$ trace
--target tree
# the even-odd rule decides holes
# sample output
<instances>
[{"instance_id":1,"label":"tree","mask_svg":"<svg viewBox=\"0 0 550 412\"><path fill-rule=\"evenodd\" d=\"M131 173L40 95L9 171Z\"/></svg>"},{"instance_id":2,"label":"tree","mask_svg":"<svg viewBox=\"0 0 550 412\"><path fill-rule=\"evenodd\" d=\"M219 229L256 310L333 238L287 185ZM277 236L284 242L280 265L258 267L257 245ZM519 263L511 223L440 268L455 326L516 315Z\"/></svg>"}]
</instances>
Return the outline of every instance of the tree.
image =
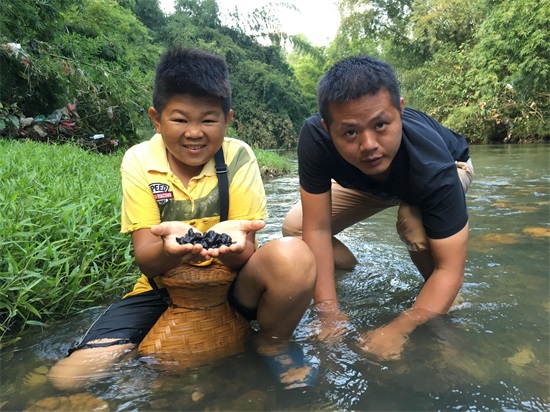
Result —
<instances>
[{"instance_id":1,"label":"tree","mask_svg":"<svg viewBox=\"0 0 550 412\"><path fill-rule=\"evenodd\" d=\"M505 140L514 140L518 137L537 136L550 136L550 28L548 24L550 20L550 7L547 3L536 0L503 0L495 6L477 32L478 44L474 47L472 60L478 74L477 78L483 95L484 110L495 123L502 126Z\"/></svg>"},{"instance_id":2,"label":"tree","mask_svg":"<svg viewBox=\"0 0 550 412\"><path fill-rule=\"evenodd\" d=\"M509 142L532 138L543 138L550 135L548 123L550 79L550 31L546 23L550 18L550 7L535 0L504 0L497 2L485 0L462 0L450 3L446 0L430 0L416 3L411 18L413 41L421 44L427 55L432 56L422 63L401 70L402 89L409 103L430 113L450 127L468 136L471 141Z\"/></svg>"},{"instance_id":3,"label":"tree","mask_svg":"<svg viewBox=\"0 0 550 412\"><path fill-rule=\"evenodd\" d=\"M77 128L69 130L70 135L64 138L85 138L100 132L110 139L131 143L139 139L138 134L139 129L150 126L146 113L151 93L152 75L160 50L152 42L145 27L129 9L121 7L116 0L83 0L69 6L57 15L55 37L49 42L35 40L39 53L31 56L25 67L9 54L0 53L4 68L8 71L1 76L0 101L14 108L18 117L47 116L55 110L65 107L69 103L76 103L78 115ZM59 138L57 129L50 138ZM11 81L9 85L3 84L6 80Z\"/></svg>"},{"instance_id":4,"label":"tree","mask_svg":"<svg viewBox=\"0 0 550 412\"><path fill-rule=\"evenodd\" d=\"M300 85L302 93L309 103L309 110L311 114L317 110L317 84L321 77L327 62L327 55L324 47L317 47L308 42L304 35L292 36L293 49L292 53L288 56L288 61L293 69L297 80Z\"/></svg>"},{"instance_id":5,"label":"tree","mask_svg":"<svg viewBox=\"0 0 550 412\"><path fill-rule=\"evenodd\" d=\"M309 112L308 103L301 91L279 43L261 45L254 36L250 36L242 31L243 22L235 21L235 28L221 26L218 7L210 0L178 0L175 13L168 17L167 32L167 45L179 45L187 47L198 47L225 57L229 67L233 93L233 106L235 113L232 127L237 136L257 148L290 148L296 145L298 133L304 118Z\"/></svg>"},{"instance_id":6,"label":"tree","mask_svg":"<svg viewBox=\"0 0 550 412\"><path fill-rule=\"evenodd\" d=\"M157 32L161 30L166 24L166 20L165 16L163 12L160 8L158 0L136 0L136 3L132 10L138 19L153 32Z\"/></svg>"},{"instance_id":7,"label":"tree","mask_svg":"<svg viewBox=\"0 0 550 412\"><path fill-rule=\"evenodd\" d=\"M410 31L410 19L413 7L416 2L412 0L341 0L339 6L341 17L341 21L336 40L338 48L329 48L339 53L338 60L345 55L367 53L380 56L396 67L405 67L411 63L426 59L425 57L411 40Z\"/></svg>"}]
</instances>

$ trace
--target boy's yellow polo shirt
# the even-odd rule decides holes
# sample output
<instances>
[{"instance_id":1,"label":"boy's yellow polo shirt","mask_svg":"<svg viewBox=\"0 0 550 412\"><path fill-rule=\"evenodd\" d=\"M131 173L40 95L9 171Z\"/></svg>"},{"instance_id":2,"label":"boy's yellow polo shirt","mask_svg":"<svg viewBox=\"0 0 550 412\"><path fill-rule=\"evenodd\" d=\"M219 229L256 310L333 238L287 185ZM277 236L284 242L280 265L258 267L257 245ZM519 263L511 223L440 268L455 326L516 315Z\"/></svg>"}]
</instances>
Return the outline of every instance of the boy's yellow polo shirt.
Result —
<instances>
[{"instance_id":1,"label":"boy's yellow polo shirt","mask_svg":"<svg viewBox=\"0 0 550 412\"><path fill-rule=\"evenodd\" d=\"M179 179L170 169L163 140L160 134L155 134L151 139L131 147L125 154L121 166L123 197L121 219L121 232L132 232L139 229L150 227L164 221L184 221L203 233L220 221L220 203L218 189L218 181L215 171L215 162L213 158L205 164L200 174L192 178L186 189ZM265 219L267 215L266 198L260 171L254 153L248 145L240 140L226 137L222 145L226 164L228 165L229 194L229 220L248 220ZM142 275L132 291L125 297L152 289L146 276ZM156 283L162 286L157 278Z\"/></svg>"}]
</instances>

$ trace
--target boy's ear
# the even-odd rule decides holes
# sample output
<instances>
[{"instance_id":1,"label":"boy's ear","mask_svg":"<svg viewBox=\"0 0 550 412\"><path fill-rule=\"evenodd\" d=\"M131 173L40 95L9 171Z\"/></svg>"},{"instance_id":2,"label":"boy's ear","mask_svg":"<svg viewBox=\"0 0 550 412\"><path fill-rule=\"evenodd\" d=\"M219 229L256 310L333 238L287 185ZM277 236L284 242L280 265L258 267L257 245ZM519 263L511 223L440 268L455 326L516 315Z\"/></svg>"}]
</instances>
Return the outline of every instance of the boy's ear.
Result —
<instances>
[{"instance_id":1,"label":"boy's ear","mask_svg":"<svg viewBox=\"0 0 550 412\"><path fill-rule=\"evenodd\" d=\"M232 109L230 109L226 117L226 127L228 126L232 119L234 115L234 110Z\"/></svg>"},{"instance_id":2,"label":"boy's ear","mask_svg":"<svg viewBox=\"0 0 550 412\"><path fill-rule=\"evenodd\" d=\"M155 128L157 133L161 133L160 130L160 116L153 106L148 109L148 113L155 126Z\"/></svg>"}]
</instances>

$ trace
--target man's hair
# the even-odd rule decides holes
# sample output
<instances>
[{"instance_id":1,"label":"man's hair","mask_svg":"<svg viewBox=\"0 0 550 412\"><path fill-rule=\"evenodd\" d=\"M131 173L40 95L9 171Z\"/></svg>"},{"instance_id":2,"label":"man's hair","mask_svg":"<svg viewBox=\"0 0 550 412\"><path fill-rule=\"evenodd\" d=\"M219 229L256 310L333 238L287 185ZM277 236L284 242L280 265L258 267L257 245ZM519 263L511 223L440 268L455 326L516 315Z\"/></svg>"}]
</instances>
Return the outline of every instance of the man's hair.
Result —
<instances>
[{"instance_id":1,"label":"man's hair","mask_svg":"<svg viewBox=\"0 0 550 412\"><path fill-rule=\"evenodd\" d=\"M339 103L357 99L366 95L377 94L381 89L385 89L389 92L392 105L400 111L400 93L398 80L392 67L387 63L367 55L360 55L347 58L337 63L328 70L321 79L318 84L317 94L319 111L328 126L331 122L329 107L330 103L336 102Z\"/></svg>"},{"instance_id":2,"label":"man's hair","mask_svg":"<svg viewBox=\"0 0 550 412\"><path fill-rule=\"evenodd\" d=\"M166 51L161 57L156 69L156 73L153 94L153 105L159 116L170 100L176 95L185 94L200 97L210 97L219 99L226 117L230 110L231 100L231 88L226 61L221 57L203 50L188 48L173 47Z\"/></svg>"}]
</instances>

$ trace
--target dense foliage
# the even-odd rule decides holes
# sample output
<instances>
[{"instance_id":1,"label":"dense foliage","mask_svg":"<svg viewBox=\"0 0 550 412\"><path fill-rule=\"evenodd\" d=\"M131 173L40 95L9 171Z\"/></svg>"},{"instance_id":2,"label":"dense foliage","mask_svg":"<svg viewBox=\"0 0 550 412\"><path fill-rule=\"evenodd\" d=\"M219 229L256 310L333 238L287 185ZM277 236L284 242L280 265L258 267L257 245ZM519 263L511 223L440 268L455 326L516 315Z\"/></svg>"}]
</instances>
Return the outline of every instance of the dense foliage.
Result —
<instances>
[{"instance_id":1,"label":"dense foliage","mask_svg":"<svg viewBox=\"0 0 550 412\"><path fill-rule=\"evenodd\" d=\"M337 35L328 48L312 46L303 36L289 37L282 32L274 11L295 12L290 4L281 2L257 9L249 15L241 15L237 8L231 15L231 27L222 24L217 0L174 0L175 12L167 16L160 10L158 0L78 0L70 2L58 0L3 0L0 22L0 135L48 141L68 140L109 151L117 144L124 147L150 136L152 128L145 109L149 106L155 64L162 50L174 44L204 48L224 56L230 65L236 115L230 132L257 148L284 149L294 147L303 118L315 111L315 85L327 66L348 55L362 53L374 54L390 62L398 72L407 104L425 111L468 137L471 142L509 142L549 139L550 81L550 5L537 0L340 0L341 24ZM55 118L48 124L38 124L69 103L77 106L59 123ZM106 139L95 143L89 136L103 134ZM287 44L292 44L293 52L286 57Z\"/></svg>"},{"instance_id":2,"label":"dense foliage","mask_svg":"<svg viewBox=\"0 0 550 412\"><path fill-rule=\"evenodd\" d=\"M341 19L340 30L333 42L320 55L319 50L297 47L291 60L300 83L310 91L310 86L300 73L327 66L346 56L361 53L369 53L388 61L395 67L401 80L402 92L408 105L425 111L453 129L467 136L470 142L513 142L549 140L550 134L550 3L536 0L340 0Z\"/></svg>"},{"instance_id":3,"label":"dense foliage","mask_svg":"<svg viewBox=\"0 0 550 412\"><path fill-rule=\"evenodd\" d=\"M216 0L177 0L175 13L167 16L160 11L157 0L80 0L73 2L54 0L32 1L4 0L0 20L0 134L12 137L22 137L45 141L71 140L90 146L90 136L103 134L106 141L125 147L150 136L153 130L145 110L150 106L154 69L160 53L171 44L203 48L224 56L230 66L235 114L232 132L255 147L269 149L294 147L302 120L311 110L287 62L280 42L263 45L257 40L277 33L276 28L269 27L269 16L263 12L257 15L267 23L256 28L260 33L248 35L239 27L229 28L221 24ZM57 119L52 114L68 104L76 106L69 114ZM246 27L247 21L243 19L242 26Z\"/></svg>"}]
</instances>

